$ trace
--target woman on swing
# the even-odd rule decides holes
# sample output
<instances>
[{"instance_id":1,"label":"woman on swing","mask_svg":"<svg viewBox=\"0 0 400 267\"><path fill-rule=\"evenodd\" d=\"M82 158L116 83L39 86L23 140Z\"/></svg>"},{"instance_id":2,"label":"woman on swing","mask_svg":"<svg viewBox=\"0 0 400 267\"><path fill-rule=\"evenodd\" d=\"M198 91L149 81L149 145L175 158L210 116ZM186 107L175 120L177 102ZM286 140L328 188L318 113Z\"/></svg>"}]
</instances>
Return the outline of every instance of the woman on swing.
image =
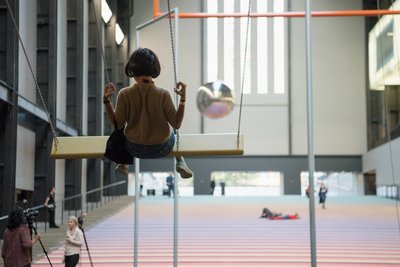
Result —
<instances>
[{"instance_id":1,"label":"woman on swing","mask_svg":"<svg viewBox=\"0 0 400 267\"><path fill-rule=\"evenodd\" d=\"M105 86L104 91L103 101L109 120L119 129L125 126L124 133L127 140L126 145L126 149L133 157L142 158L161 158L167 156L172 151L175 141L175 135L171 128L180 129L184 115L186 92L186 84L178 81L175 91L180 97L179 108L176 110L171 96L168 90L156 86L153 79L160 75L161 67L158 58L152 50L145 48L140 48L133 52L125 68L125 74L129 77L133 77L136 82L134 85L121 89L117 96L115 110L110 97L116 92L115 84L109 83ZM184 161L183 157L176 157L176 171L180 174L182 178L191 178L193 174ZM127 174L129 165L119 164L116 169L121 172Z\"/></svg>"}]
</instances>

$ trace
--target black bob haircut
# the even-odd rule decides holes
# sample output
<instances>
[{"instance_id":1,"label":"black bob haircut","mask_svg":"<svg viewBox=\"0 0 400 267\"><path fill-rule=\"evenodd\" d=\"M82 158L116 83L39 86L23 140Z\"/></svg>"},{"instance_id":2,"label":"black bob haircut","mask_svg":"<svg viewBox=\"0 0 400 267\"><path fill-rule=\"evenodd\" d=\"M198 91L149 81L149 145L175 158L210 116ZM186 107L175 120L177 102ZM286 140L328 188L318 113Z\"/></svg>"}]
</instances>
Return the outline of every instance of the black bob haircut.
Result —
<instances>
[{"instance_id":1,"label":"black bob haircut","mask_svg":"<svg viewBox=\"0 0 400 267\"><path fill-rule=\"evenodd\" d=\"M139 48L133 52L128 61L125 67L125 73L128 77L149 76L155 78L159 76L161 71L161 67L158 58L154 52L147 48Z\"/></svg>"}]
</instances>

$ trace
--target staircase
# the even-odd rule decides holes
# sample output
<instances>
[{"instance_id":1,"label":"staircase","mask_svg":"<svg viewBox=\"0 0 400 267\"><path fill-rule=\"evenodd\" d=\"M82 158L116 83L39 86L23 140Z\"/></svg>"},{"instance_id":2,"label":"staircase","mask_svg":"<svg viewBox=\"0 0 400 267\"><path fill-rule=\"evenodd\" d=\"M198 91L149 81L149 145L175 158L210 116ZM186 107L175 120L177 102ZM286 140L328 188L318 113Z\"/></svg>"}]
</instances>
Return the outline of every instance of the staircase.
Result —
<instances>
[{"instance_id":1,"label":"staircase","mask_svg":"<svg viewBox=\"0 0 400 267\"><path fill-rule=\"evenodd\" d=\"M84 222L83 227L86 232L88 230L97 224L110 217L132 203L134 201L134 197L127 196L123 196L92 211L84 218ZM41 240L45 250L49 253L53 249L60 247L64 242L66 231L66 223L68 218L66 216L64 224L59 227L61 228L48 228L46 232L41 232L39 229L38 232L42 236ZM39 258L45 255L40 243L36 243L33 247L32 253L33 259ZM0 263L0 267L4 266L2 258L1 257Z\"/></svg>"}]
</instances>

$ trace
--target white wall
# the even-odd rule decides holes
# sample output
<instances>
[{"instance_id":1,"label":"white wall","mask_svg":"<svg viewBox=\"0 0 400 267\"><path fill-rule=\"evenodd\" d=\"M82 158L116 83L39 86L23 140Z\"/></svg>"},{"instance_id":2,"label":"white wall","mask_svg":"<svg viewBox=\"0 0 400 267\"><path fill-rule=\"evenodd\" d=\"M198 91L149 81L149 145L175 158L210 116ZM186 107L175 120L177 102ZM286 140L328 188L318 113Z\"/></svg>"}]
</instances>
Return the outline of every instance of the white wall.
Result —
<instances>
[{"instance_id":1,"label":"white wall","mask_svg":"<svg viewBox=\"0 0 400 267\"><path fill-rule=\"evenodd\" d=\"M89 47L88 43L89 29L88 23L89 19L89 1L83 1L83 38L83 56L82 61L83 59L82 76L82 82L83 86L82 91L82 133L83 135L87 135L88 108L88 71L89 67L88 63L89 57Z\"/></svg>"},{"instance_id":2,"label":"white wall","mask_svg":"<svg viewBox=\"0 0 400 267\"><path fill-rule=\"evenodd\" d=\"M361 154L366 151L366 83L366 64L365 60L366 52L364 18L360 17L348 17L328 18L312 18L312 49L314 108L314 139L315 153L322 155L350 155ZM293 19L291 26L291 40L292 70L291 74L292 94L291 98L292 108L292 132L293 154L307 154L306 82L305 77L305 19ZM312 10L340 10L363 9L361 0L341 1L320 0L313 2ZM293 10L304 11L304 1L291 1Z\"/></svg>"},{"instance_id":3,"label":"white wall","mask_svg":"<svg viewBox=\"0 0 400 267\"><path fill-rule=\"evenodd\" d=\"M61 200L65 198L65 160L56 160L55 163L55 185L56 191L55 198L56 204L58 208L56 208L56 215L55 217L57 225L61 220L62 210L62 205Z\"/></svg>"},{"instance_id":4,"label":"white wall","mask_svg":"<svg viewBox=\"0 0 400 267\"><path fill-rule=\"evenodd\" d=\"M36 42L37 34L37 30L36 15L37 17L36 4L37 4L36 0L24 0L20 2L19 15L19 30L22 41L35 76L36 76L37 60L36 52L37 40ZM18 93L30 101L34 103L36 102L36 88L35 83L30 70L22 47L19 42L18 61Z\"/></svg>"},{"instance_id":5,"label":"white wall","mask_svg":"<svg viewBox=\"0 0 400 267\"><path fill-rule=\"evenodd\" d=\"M16 188L29 191L34 191L35 167L35 133L21 126L17 126L17 137L16 172Z\"/></svg>"},{"instance_id":6,"label":"white wall","mask_svg":"<svg viewBox=\"0 0 400 267\"><path fill-rule=\"evenodd\" d=\"M58 0L57 17L57 70L56 74L57 90L57 103L56 112L57 118L65 122L66 120L66 108L67 72L67 0ZM56 202L60 208L56 208L56 223L61 217L61 205L60 200L64 199L65 195L65 160L56 160L55 164L55 178L56 198Z\"/></svg>"},{"instance_id":7,"label":"white wall","mask_svg":"<svg viewBox=\"0 0 400 267\"><path fill-rule=\"evenodd\" d=\"M388 143L387 143L367 152L363 155L363 159L362 164L364 173L372 172L376 172L376 185L385 185L399 183L400 175L400 138L398 138Z\"/></svg>"},{"instance_id":8,"label":"white wall","mask_svg":"<svg viewBox=\"0 0 400 267\"><path fill-rule=\"evenodd\" d=\"M313 19L313 65L315 148L315 153L321 155L356 155L366 152L366 128L365 41L364 18L345 18L323 18ZM278 99L272 98L263 99L251 97L246 99L243 109L241 130L244 134L245 155L288 155L290 151L290 140L292 144L292 155L307 155L306 83L305 78L305 18L290 19L290 70L291 100L286 93ZM188 98L185 119L181 133L200 133L200 117L195 100L198 88L201 84L202 68L201 64L202 48L201 36L202 32L200 19L180 19L179 24L179 78L188 83ZM170 56L168 20L164 19L141 33L141 43L150 47L160 47L159 56L164 62L162 72L172 79L172 73L166 62ZM217 120L205 119L204 132L236 132L238 121L238 106L228 117ZM313 2L313 10L362 9L362 0L342 1L321 0ZM131 39L135 36L134 26L152 19L152 1L135 1L135 13L132 19ZM180 12L201 12L199 1L185 1L181 0L172 2L172 7L178 6ZM305 1L291 1L292 11L305 11ZM164 13L167 9L163 1L159 9ZM288 121L290 114L293 121ZM289 105L291 105L291 114L289 113Z\"/></svg>"},{"instance_id":9,"label":"white wall","mask_svg":"<svg viewBox=\"0 0 400 267\"><path fill-rule=\"evenodd\" d=\"M56 110L57 118L63 121L66 121L66 108L67 72L67 0L58 0L57 17L57 80L57 105Z\"/></svg>"}]
</instances>

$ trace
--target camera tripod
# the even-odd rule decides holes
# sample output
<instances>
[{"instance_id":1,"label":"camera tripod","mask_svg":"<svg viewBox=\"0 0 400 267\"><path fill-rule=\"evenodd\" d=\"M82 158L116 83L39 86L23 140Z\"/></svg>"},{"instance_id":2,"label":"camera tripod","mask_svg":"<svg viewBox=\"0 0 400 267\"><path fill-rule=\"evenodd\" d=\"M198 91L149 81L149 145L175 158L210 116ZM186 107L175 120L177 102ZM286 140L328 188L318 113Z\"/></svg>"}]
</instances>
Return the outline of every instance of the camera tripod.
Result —
<instances>
[{"instance_id":1,"label":"camera tripod","mask_svg":"<svg viewBox=\"0 0 400 267\"><path fill-rule=\"evenodd\" d=\"M33 221L29 220L28 223L28 224L30 231L31 237L32 239L32 229L36 236L37 235L38 235L36 228L33 225ZM51 267L53 266L51 262L47 252L41 240L39 238L39 242L45 255L46 255L48 261Z\"/></svg>"},{"instance_id":2,"label":"camera tripod","mask_svg":"<svg viewBox=\"0 0 400 267\"><path fill-rule=\"evenodd\" d=\"M86 215L84 215L78 218L78 225L80 230L82 231L86 247L90 262L91 266L92 267L93 267L93 264L89 248L86 237L85 232L83 226L83 221L84 223L83 217Z\"/></svg>"}]
</instances>

